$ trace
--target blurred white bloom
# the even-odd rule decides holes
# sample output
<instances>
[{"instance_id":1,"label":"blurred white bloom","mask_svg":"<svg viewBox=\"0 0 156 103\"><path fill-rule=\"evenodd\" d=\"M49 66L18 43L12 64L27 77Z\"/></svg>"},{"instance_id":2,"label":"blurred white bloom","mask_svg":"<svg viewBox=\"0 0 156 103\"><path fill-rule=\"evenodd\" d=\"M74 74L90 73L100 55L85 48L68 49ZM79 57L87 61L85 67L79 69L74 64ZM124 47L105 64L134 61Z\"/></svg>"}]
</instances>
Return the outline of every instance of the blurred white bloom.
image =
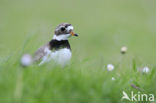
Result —
<instances>
[{"instance_id":1,"label":"blurred white bloom","mask_svg":"<svg viewBox=\"0 0 156 103\"><path fill-rule=\"evenodd\" d=\"M113 71L114 69L114 65L110 64L107 65L107 70L109 71Z\"/></svg>"},{"instance_id":2,"label":"blurred white bloom","mask_svg":"<svg viewBox=\"0 0 156 103\"><path fill-rule=\"evenodd\" d=\"M26 67L27 66L31 65L32 63L32 59L31 55L27 54L24 54L21 59L21 65Z\"/></svg>"},{"instance_id":3,"label":"blurred white bloom","mask_svg":"<svg viewBox=\"0 0 156 103\"><path fill-rule=\"evenodd\" d=\"M124 45L121 49L121 53L124 54L126 53L128 48L125 46Z\"/></svg>"},{"instance_id":4,"label":"blurred white bloom","mask_svg":"<svg viewBox=\"0 0 156 103\"><path fill-rule=\"evenodd\" d=\"M113 82L115 79L113 76L112 78Z\"/></svg>"},{"instance_id":5,"label":"blurred white bloom","mask_svg":"<svg viewBox=\"0 0 156 103\"><path fill-rule=\"evenodd\" d=\"M144 67L142 71L142 72L147 73L150 71L148 67Z\"/></svg>"}]
</instances>

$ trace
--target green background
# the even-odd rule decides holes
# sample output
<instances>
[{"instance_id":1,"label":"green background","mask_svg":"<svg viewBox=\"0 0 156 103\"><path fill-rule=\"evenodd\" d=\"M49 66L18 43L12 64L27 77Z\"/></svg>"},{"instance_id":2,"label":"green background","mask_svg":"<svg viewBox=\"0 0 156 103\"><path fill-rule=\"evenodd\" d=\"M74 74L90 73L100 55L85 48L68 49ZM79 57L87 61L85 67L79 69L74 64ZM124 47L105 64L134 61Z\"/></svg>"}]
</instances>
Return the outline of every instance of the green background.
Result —
<instances>
[{"instance_id":1,"label":"green background","mask_svg":"<svg viewBox=\"0 0 156 103\"><path fill-rule=\"evenodd\" d=\"M122 88L126 88L130 91L129 82L130 78L135 81L135 83L143 88L147 92L156 91L156 84L153 84L155 79L155 72L156 50L155 46L156 42L156 0L43 0L45 1L37 0L0 0L0 79L1 88L0 93L1 97L0 102L4 103L11 102L9 103L16 102L37 103L41 102L46 103L51 103L50 101L55 103L59 102L74 103L79 102L84 103L88 102L89 103L93 102L97 103L104 102L110 103L121 102L120 99L122 92ZM56 26L64 22L71 23L74 27L74 31L79 34L79 37L71 37L69 40L71 44L73 54L72 55L71 65L63 70L59 68L55 69L50 64L42 67L31 67L26 72L19 69L19 59L23 53L28 53L33 54L37 48L51 40ZM22 95L20 94L18 98L14 95L16 84L18 85L18 78L22 78L21 82L24 86L22 90ZM135 69L144 67L147 66L153 71L148 75L139 74ZM112 73L108 74L105 67L108 63L115 64L117 70ZM113 84L110 79L112 75L117 76L119 73L123 79L119 78L118 83ZM128 47L128 51L124 56L120 54L120 49L123 45ZM35 90L38 86L36 85L43 85L45 81L47 87L41 86L39 90ZM105 80L104 91L101 90L101 85ZM49 92L55 90L57 94ZM112 94L112 88L114 88L114 94ZM46 74L49 69L52 71ZM47 96L42 95L47 93Z\"/></svg>"}]
</instances>

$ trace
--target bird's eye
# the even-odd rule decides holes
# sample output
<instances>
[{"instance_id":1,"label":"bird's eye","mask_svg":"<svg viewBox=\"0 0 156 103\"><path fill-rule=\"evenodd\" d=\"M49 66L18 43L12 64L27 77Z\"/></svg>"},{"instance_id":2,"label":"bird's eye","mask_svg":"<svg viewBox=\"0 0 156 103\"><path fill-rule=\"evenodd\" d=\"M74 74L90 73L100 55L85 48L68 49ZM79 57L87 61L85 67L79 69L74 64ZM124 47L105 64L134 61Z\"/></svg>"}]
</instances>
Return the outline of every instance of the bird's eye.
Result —
<instances>
[{"instance_id":1,"label":"bird's eye","mask_svg":"<svg viewBox=\"0 0 156 103\"><path fill-rule=\"evenodd\" d=\"M64 31L66 29L63 27L62 26L61 31Z\"/></svg>"},{"instance_id":2,"label":"bird's eye","mask_svg":"<svg viewBox=\"0 0 156 103\"><path fill-rule=\"evenodd\" d=\"M67 28L69 26L67 25L64 27Z\"/></svg>"}]
</instances>

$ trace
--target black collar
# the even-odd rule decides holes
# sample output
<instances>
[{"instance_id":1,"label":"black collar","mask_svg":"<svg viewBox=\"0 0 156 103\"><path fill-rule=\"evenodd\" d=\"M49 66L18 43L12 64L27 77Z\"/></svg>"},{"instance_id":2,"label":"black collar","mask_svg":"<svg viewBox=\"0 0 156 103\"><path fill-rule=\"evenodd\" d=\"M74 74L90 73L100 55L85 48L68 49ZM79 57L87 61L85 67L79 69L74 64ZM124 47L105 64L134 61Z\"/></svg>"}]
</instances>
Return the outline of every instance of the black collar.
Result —
<instances>
[{"instance_id":1,"label":"black collar","mask_svg":"<svg viewBox=\"0 0 156 103\"><path fill-rule=\"evenodd\" d=\"M66 48L71 49L70 46L69 42L67 41L69 40L61 40L59 41L55 39L52 39L49 43L51 51L52 50L57 50L62 48Z\"/></svg>"}]
</instances>

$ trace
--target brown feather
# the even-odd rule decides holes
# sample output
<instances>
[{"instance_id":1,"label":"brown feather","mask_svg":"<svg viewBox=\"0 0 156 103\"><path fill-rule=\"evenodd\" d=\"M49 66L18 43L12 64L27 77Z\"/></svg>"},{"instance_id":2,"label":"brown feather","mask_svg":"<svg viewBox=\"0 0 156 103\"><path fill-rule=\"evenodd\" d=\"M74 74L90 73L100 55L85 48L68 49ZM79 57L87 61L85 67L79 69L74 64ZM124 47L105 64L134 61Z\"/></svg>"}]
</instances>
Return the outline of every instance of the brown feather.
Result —
<instances>
[{"instance_id":1,"label":"brown feather","mask_svg":"<svg viewBox=\"0 0 156 103\"><path fill-rule=\"evenodd\" d=\"M36 62L38 61L46 55L45 50L44 52L45 48L50 48L49 43L48 43L44 45L39 48L34 54L33 61Z\"/></svg>"}]
</instances>

